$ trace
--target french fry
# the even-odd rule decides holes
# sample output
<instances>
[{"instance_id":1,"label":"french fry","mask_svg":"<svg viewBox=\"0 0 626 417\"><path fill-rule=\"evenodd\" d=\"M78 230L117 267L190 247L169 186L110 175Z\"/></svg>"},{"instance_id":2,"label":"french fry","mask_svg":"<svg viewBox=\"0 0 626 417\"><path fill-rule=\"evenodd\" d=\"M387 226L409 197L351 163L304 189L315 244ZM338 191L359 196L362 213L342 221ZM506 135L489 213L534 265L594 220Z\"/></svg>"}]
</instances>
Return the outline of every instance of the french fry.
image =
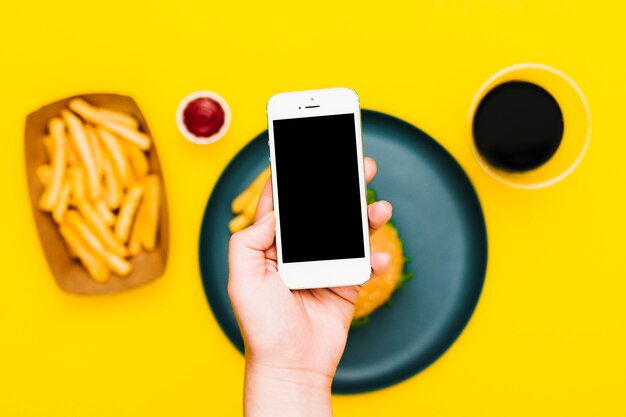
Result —
<instances>
[{"instance_id":1,"label":"french fry","mask_svg":"<svg viewBox=\"0 0 626 417\"><path fill-rule=\"evenodd\" d=\"M128 244L129 253L133 256L136 256L140 252L144 242L146 233L145 231L145 227L149 213L150 196L149 195L150 190L145 185L146 183L144 179L144 194L133 223L131 233Z\"/></svg>"},{"instance_id":2,"label":"french fry","mask_svg":"<svg viewBox=\"0 0 626 417\"><path fill-rule=\"evenodd\" d=\"M85 129L88 140L93 152L95 165L98 178L102 181L103 171L103 156L102 149L99 142L98 137L94 129L91 125L85 125Z\"/></svg>"},{"instance_id":3,"label":"french fry","mask_svg":"<svg viewBox=\"0 0 626 417\"><path fill-rule=\"evenodd\" d=\"M242 192L232 201L231 205L231 209L234 214L241 213L250 199L252 195L252 191L249 186Z\"/></svg>"},{"instance_id":4,"label":"french fry","mask_svg":"<svg viewBox=\"0 0 626 417\"><path fill-rule=\"evenodd\" d=\"M52 174L52 170L50 166L51 165L41 165L36 168L36 174L40 182L43 186L47 185L50 179Z\"/></svg>"},{"instance_id":5,"label":"french fry","mask_svg":"<svg viewBox=\"0 0 626 417\"><path fill-rule=\"evenodd\" d=\"M52 139L48 135L42 139L48 160L50 162L52 161L54 152L54 145ZM67 163L72 166L77 164L77 160L76 153L72 144L68 141L66 141L66 145L67 153L66 157L67 159Z\"/></svg>"},{"instance_id":6,"label":"french fry","mask_svg":"<svg viewBox=\"0 0 626 417\"><path fill-rule=\"evenodd\" d=\"M149 168L149 163L147 157L144 152L135 145L131 143L126 143L126 149L129 161L133 172L137 180L141 180L148 174Z\"/></svg>"},{"instance_id":7,"label":"french fry","mask_svg":"<svg viewBox=\"0 0 626 417\"><path fill-rule=\"evenodd\" d=\"M128 250L116 237L100 217L96 209L91 206L87 200L79 200L77 208L82 215L104 245L106 249L119 256L124 257L128 256Z\"/></svg>"},{"instance_id":8,"label":"french fry","mask_svg":"<svg viewBox=\"0 0 626 417\"><path fill-rule=\"evenodd\" d=\"M127 189L129 189L136 185L140 183L140 180L137 178L132 169L129 169L128 172L128 176L129 176Z\"/></svg>"},{"instance_id":9,"label":"french fry","mask_svg":"<svg viewBox=\"0 0 626 417\"><path fill-rule=\"evenodd\" d=\"M103 161L104 169L105 199L110 209L115 210L120 206L123 195L122 185L118 174L114 168L112 162L106 154Z\"/></svg>"},{"instance_id":10,"label":"french fry","mask_svg":"<svg viewBox=\"0 0 626 417\"><path fill-rule=\"evenodd\" d=\"M115 221L115 217L109 209L107 204L104 200L100 199L100 200L96 201L94 205L104 223L108 226L111 226Z\"/></svg>"},{"instance_id":11,"label":"french fry","mask_svg":"<svg viewBox=\"0 0 626 417\"><path fill-rule=\"evenodd\" d=\"M74 229L85 244L97 255L104 260L110 270L121 276L126 276L131 272L132 268L129 262L118 256L107 251L102 243L80 215L79 213L74 210L70 210L67 214L67 223Z\"/></svg>"},{"instance_id":12,"label":"french fry","mask_svg":"<svg viewBox=\"0 0 626 417\"><path fill-rule=\"evenodd\" d=\"M77 201L85 199L85 195L84 178L82 167L78 166L73 166L68 171L68 180L70 184L72 200L71 201L72 205L77 206Z\"/></svg>"},{"instance_id":13,"label":"french fry","mask_svg":"<svg viewBox=\"0 0 626 417\"><path fill-rule=\"evenodd\" d=\"M52 165L52 175L39 201L39 208L44 211L51 212L56 205L62 190L62 182L65 174L66 166L66 145L67 139L65 133L65 125L61 119L55 117L50 120L49 125L50 134L54 145Z\"/></svg>"},{"instance_id":14,"label":"french fry","mask_svg":"<svg viewBox=\"0 0 626 417\"><path fill-rule=\"evenodd\" d=\"M53 211L52 216L56 223L61 223L63 220L68 207L70 198L71 190L71 186L69 180L64 180L60 197Z\"/></svg>"},{"instance_id":15,"label":"french fry","mask_svg":"<svg viewBox=\"0 0 626 417\"><path fill-rule=\"evenodd\" d=\"M142 247L143 225L145 222L145 216L141 216L141 210L144 204L142 203L136 216L135 221L132 226L131 234L129 238L128 247L129 255L134 257L140 253Z\"/></svg>"},{"instance_id":16,"label":"french fry","mask_svg":"<svg viewBox=\"0 0 626 417\"><path fill-rule=\"evenodd\" d=\"M102 186L97 170L92 148L89 143L83 124L77 116L66 110L62 110L62 115L68 126L71 140L78 154L79 159L84 167L87 180L89 186L87 191L89 198L93 201L97 200L101 193Z\"/></svg>"},{"instance_id":17,"label":"french fry","mask_svg":"<svg viewBox=\"0 0 626 417\"><path fill-rule=\"evenodd\" d=\"M142 246L149 250L154 248L156 240L156 234L160 212L160 181L158 176L154 175L152 179L148 178L144 179L144 194L134 222L128 244L129 252L131 256L135 256L140 253Z\"/></svg>"},{"instance_id":18,"label":"french fry","mask_svg":"<svg viewBox=\"0 0 626 417\"><path fill-rule=\"evenodd\" d=\"M45 136L42 140L42 141L48 162L51 163L54 157L54 147L51 136Z\"/></svg>"},{"instance_id":19,"label":"french fry","mask_svg":"<svg viewBox=\"0 0 626 417\"><path fill-rule=\"evenodd\" d=\"M233 233L240 231L254 222L256 211L261 193L270 175L270 168L267 167L251 182L249 186L232 201L231 208L234 213L239 214L229 221L229 230Z\"/></svg>"},{"instance_id":20,"label":"french fry","mask_svg":"<svg viewBox=\"0 0 626 417\"><path fill-rule=\"evenodd\" d=\"M247 203L243 211L244 215L253 221L255 217L258 204L262 189L255 189Z\"/></svg>"},{"instance_id":21,"label":"french fry","mask_svg":"<svg viewBox=\"0 0 626 417\"><path fill-rule=\"evenodd\" d=\"M95 121L104 118L116 123L135 129L138 129L139 123L137 119L130 114L122 112L95 106L90 104L84 100L79 98L75 98L69 104L70 108L86 120L96 123Z\"/></svg>"},{"instance_id":22,"label":"french fry","mask_svg":"<svg viewBox=\"0 0 626 417\"><path fill-rule=\"evenodd\" d=\"M231 207L233 213L241 213L253 197L257 190L260 195L263 187L267 181L269 177L270 172L270 168L267 167L258 175L248 187L233 200Z\"/></svg>"},{"instance_id":23,"label":"french fry","mask_svg":"<svg viewBox=\"0 0 626 417\"><path fill-rule=\"evenodd\" d=\"M75 166L79 164L79 162L75 148L75 146L70 142L68 142L67 151L67 161L70 166Z\"/></svg>"},{"instance_id":24,"label":"french fry","mask_svg":"<svg viewBox=\"0 0 626 417\"><path fill-rule=\"evenodd\" d=\"M105 119L101 125L110 131L116 134L122 138L128 141L137 145L141 150L147 151L151 146L151 140L149 136L142 132L126 127L126 126L117 124Z\"/></svg>"},{"instance_id":25,"label":"french fry","mask_svg":"<svg viewBox=\"0 0 626 417\"><path fill-rule=\"evenodd\" d=\"M105 251L103 243L98 238L90 229L86 222L76 210L71 209L67 212L66 221L77 233L86 246L92 250L96 254L104 259L104 255Z\"/></svg>"},{"instance_id":26,"label":"french fry","mask_svg":"<svg viewBox=\"0 0 626 417\"><path fill-rule=\"evenodd\" d=\"M139 126L139 123L137 119L131 115L126 113L99 107L97 110L100 114L111 121L128 127L137 130Z\"/></svg>"},{"instance_id":27,"label":"french fry","mask_svg":"<svg viewBox=\"0 0 626 417\"><path fill-rule=\"evenodd\" d=\"M99 113L99 109L80 98L74 98L69 102L68 106L72 111L76 113L80 116L85 120L94 124L98 124L99 121L108 118L104 115Z\"/></svg>"},{"instance_id":28,"label":"french fry","mask_svg":"<svg viewBox=\"0 0 626 417\"><path fill-rule=\"evenodd\" d=\"M130 167L129 162L126 158L123 146L113 134L106 130L101 128L97 128L97 133L103 146L106 150L117 171L123 187L128 187L130 178Z\"/></svg>"},{"instance_id":29,"label":"french fry","mask_svg":"<svg viewBox=\"0 0 626 417\"><path fill-rule=\"evenodd\" d=\"M82 99L72 99L69 104L70 109L77 113L84 119L106 129L111 132L116 134L122 138L136 144L141 150L148 150L151 145L151 140L149 136L144 133L122 124L113 121L101 113L95 108Z\"/></svg>"},{"instance_id":30,"label":"french fry","mask_svg":"<svg viewBox=\"0 0 626 417\"><path fill-rule=\"evenodd\" d=\"M125 243L128 239L130 233L130 229L144 191L142 185L134 185L125 196L122 202L120 209L114 228L115 235L120 241Z\"/></svg>"},{"instance_id":31,"label":"french fry","mask_svg":"<svg viewBox=\"0 0 626 417\"><path fill-rule=\"evenodd\" d=\"M144 195L142 205L145 208L141 214L142 228L142 245L146 250L151 251L155 248L158 227L160 215L161 193L161 181L159 176L153 174L148 176L144 180Z\"/></svg>"},{"instance_id":32,"label":"french fry","mask_svg":"<svg viewBox=\"0 0 626 417\"><path fill-rule=\"evenodd\" d=\"M252 224L252 219L249 218L243 214L240 214L236 216L229 222L229 229L231 233L235 233L241 230L242 230L251 224Z\"/></svg>"},{"instance_id":33,"label":"french fry","mask_svg":"<svg viewBox=\"0 0 626 417\"><path fill-rule=\"evenodd\" d=\"M84 243L80 239L77 234L69 225L62 223L59 228L60 233L66 242L71 253L76 255L87 270L89 274L96 282L103 283L108 281L110 274L109 270L101 259L87 249Z\"/></svg>"},{"instance_id":34,"label":"french fry","mask_svg":"<svg viewBox=\"0 0 626 417\"><path fill-rule=\"evenodd\" d=\"M107 253L106 258L107 264L112 271L116 274L122 277L128 276L132 271L132 265L125 259L111 253Z\"/></svg>"}]
</instances>

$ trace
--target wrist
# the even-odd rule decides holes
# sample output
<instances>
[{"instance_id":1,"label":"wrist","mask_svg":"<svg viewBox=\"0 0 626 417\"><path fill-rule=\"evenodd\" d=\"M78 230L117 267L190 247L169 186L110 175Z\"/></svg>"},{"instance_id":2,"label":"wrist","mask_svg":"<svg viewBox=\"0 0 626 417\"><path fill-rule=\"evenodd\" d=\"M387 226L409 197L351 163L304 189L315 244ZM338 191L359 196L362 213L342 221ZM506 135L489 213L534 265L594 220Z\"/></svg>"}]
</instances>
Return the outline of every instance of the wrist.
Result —
<instances>
[{"instance_id":1,"label":"wrist","mask_svg":"<svg viewBox=\"0 0 626 417\"><path fill-rule=\"evenodd\" d=\"M244 413L246 417L283 416L313 416L320 417L332 415L331 392L332 376L321 374L313 371L268 365L252 360L246 360L246 366L244 396Z\"/></svg>"}]
</instances>

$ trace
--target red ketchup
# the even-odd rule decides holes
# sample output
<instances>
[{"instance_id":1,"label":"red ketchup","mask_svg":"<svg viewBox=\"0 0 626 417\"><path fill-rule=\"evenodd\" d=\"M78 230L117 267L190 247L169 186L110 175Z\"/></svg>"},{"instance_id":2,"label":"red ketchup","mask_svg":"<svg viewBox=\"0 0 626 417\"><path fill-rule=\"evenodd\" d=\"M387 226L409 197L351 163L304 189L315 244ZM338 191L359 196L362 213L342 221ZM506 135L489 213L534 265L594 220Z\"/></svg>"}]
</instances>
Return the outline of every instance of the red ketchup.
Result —
<instances>
[{"instance_id":1,"label":"red ketchup","mask_svg":"<svg viewBox=\"0 0 626 417\"><path fill-rule=\"evenodd\" d=\"M216 101L210 98L202 97L189 102L183 112L183 121L188 131L197 137L208 138L216 134L221 129L224 124L225 118L225 112L221 105Z\"/></svg>"}]
</instances>

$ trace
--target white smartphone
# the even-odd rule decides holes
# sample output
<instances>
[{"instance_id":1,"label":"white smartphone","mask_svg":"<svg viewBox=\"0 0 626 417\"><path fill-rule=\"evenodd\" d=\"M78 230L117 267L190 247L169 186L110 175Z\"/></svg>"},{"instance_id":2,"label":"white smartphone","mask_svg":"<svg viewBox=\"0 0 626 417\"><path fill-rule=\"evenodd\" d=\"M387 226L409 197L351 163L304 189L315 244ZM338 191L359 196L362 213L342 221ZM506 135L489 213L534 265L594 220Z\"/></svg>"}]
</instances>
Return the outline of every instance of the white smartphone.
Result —
<instances>
[{"instance_id":1,"label":"white smartphone","mask_svg":"<svg viewBox=\"0 0 626 417\"><path fill-rule=\"evenodd\" d=\"M319 288L361 284L367 281L371 274L368 221L362 143L361 121L358 95L347 87L275 94L269 99L267 107L270 157L276 227L276 242L279 274L286 285L292 289Z\"/></svg>"}]
</instances>

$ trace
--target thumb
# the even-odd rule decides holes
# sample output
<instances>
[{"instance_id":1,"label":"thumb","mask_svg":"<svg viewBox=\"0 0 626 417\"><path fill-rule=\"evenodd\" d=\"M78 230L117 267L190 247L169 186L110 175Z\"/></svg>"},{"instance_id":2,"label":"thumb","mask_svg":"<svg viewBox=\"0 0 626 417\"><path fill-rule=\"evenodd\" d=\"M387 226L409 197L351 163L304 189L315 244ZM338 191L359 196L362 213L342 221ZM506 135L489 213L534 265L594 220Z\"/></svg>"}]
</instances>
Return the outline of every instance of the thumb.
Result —
<instances>
[{"instance_id":1,"label":"thumb","mask_svg":"<svg viewBox=\"0 0 626 417\"><path fill-rule=\"evenodd\" d=\"M237 276L239 272L251 272L260 268L265 268L265 251L271 247L274 241L275 233L275 221L274 212L270 211L247 228L232 235L230 242L229 255L229 265L232 273Z\"/></svg>"}]
</instances>

